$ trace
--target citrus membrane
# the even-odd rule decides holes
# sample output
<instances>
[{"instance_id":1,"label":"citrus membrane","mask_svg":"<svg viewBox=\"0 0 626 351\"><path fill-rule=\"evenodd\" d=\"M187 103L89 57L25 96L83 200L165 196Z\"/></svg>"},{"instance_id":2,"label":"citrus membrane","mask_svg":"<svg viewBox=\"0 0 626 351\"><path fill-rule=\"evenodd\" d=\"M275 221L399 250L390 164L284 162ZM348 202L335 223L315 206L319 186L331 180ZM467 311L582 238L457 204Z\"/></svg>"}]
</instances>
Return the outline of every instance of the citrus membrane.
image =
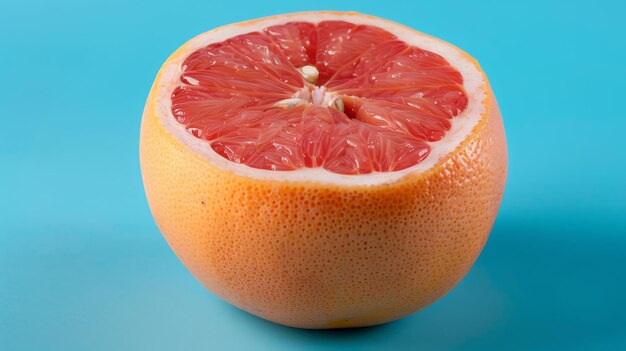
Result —
<instances>
[{"instance_id":1,"label":"citrus membrane","mask_svg":"<svg viewBox=\"0 0 626 351\"><path fill-rule=\"evenodd\" d=\"M306 168L321 168L333 173L349 175L399 171L416 165L428 158L434 146L451 130L453 119L460 118L468 103L462 74L443 57L431 51L406 43L387 31L374 25L359 24L338 20L328 20L315 23L296 21L272 25L203 46L186 56L180 65L178 82L171 94L171 112L176 121L196 138L208 142L212 150L229 161L262 170L291 171Z\"/></svg>"}]
</instances>

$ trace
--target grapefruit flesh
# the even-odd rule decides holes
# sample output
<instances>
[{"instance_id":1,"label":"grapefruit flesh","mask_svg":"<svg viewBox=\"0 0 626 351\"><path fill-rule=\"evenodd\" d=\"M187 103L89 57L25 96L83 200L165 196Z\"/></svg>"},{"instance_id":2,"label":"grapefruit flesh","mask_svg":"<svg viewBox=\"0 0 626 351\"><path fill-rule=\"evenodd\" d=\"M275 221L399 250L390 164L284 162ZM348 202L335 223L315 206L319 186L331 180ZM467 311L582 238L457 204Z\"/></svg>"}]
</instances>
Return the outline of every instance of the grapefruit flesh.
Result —
<instances>
[{"instance_id":1,"label":"grapefruit flesh","mask_svg":"<svg viewBox=\"0 0 626 351\"><path fill-rule=\"evenodd\" d=\"M413 166L425 159L431 151L430 143L440 140L451 127L449 120L459 115L467 105L461 74L439 55L404 43L387 31L371 25L358 25L344 21L323 21L316 24L305 22L291 22L240 35L206 46L191 53L183 62L180 83L172 93L172 115L195 137L209 141L213 150L226 159L255 168L281 171L319 167L339 174L361 174L396 171ZM317 77L315 82L306 82L303 70L314 72Z\"/></svg>"},{"instance_id":2,"label":"grapefruit flesh","mask_svg":"<svg viewBox=\"0 0 626 351\"><path fill-rule=\"evenodd\" d=\"M489 236L501 200L507 173L506 141L500 111L488 81L477 62L461 50L445 42L390 21L357 13L309 12L274 16L220 27L191 39L168 58L156 77L145 106L141 129L140 152L142 177L151 212L165 239L185 266L213 293L238 307L263 318L286 325L305 328L339 328L368 326L396 320L428 306L453 288L471 268Z\"/></svg>"}]
</instances>

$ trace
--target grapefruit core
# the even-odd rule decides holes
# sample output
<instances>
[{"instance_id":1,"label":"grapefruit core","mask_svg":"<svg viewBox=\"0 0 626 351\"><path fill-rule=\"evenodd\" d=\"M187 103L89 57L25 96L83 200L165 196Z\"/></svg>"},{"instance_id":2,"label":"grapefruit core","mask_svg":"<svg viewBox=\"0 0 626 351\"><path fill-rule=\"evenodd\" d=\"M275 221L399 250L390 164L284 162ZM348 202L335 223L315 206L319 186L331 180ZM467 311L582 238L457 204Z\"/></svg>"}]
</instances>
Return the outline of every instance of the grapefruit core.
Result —
<instances>
[{"instance_id":1,"label":"grapefruit core","mask_svg":"<svg viewBox=\"0 0 626 351\"><path fill-rule=\"evenodd\" d=\"M352 327L379 324L403 317L430 304L454 286L468 271L485 243L497 213L506 178L507 154L501 115L488 81L476 61L454 46L391 21L355 13L313 12L274 16L221 27L200 35L179 48L163 65L149 95L143 117L140 148L142 174L150 208L161 231L180 259L205 286L227 301L258 316L287 325L308 328Z\"/></svg>"}]
</instances>

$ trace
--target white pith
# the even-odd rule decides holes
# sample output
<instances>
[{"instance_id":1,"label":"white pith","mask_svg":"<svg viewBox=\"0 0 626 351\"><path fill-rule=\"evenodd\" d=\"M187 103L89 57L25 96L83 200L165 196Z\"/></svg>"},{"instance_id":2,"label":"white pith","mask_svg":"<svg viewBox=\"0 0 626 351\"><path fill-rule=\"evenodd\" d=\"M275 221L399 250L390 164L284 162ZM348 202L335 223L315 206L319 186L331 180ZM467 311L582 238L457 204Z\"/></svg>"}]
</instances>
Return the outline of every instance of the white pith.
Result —
<instances>
[{"instance_id":1,"label":"white pith","mask_svg":"<svg viewBox=\"0 0 626 351\"><path fill-rule=\"evenodd\" d=\"M235 24L224 26L202 34L188 41L173 58L164 65L154 87L157 101L156 112L163 126L181 142L215 166L242 176L266 180L293 181L309 181L329 184L346 185L374 185L396 182L406 175L423 172L431 168L453 151L464 141L479 121L485 110L486 97L484 92L487 84L484 76L474 62L468 59L463 52L447 43L391 21L352 13L317 12L313 13L299 13L270 17L257 20L249 24ZM273 25L294 21L301 21L316 23L327 20L342 20L356 24L363 24L376 26L388 31L406 43L441 55L463 76L468 102L467 106L463 112L451 120L452 127L441 140L430 144L432 149L430 155L424 160L416 165L399 171L389 172L373 172L368 174L352 175L337 174L321 168L302 168L291 171L277 171L258 169L230 161L215 152L208 141L197 138L187 131L184 126L178 123L171 112L171 94L179 83L178 79L182 71L182 63L188 55L198 49L213 43L223 41L231 37L260 30ZM314 92L313 96L307 98L320 105L332 105L332 95L324 91L322 87ZM307 95L308 91L299 93Z\"/></svg>"}]
</instances>

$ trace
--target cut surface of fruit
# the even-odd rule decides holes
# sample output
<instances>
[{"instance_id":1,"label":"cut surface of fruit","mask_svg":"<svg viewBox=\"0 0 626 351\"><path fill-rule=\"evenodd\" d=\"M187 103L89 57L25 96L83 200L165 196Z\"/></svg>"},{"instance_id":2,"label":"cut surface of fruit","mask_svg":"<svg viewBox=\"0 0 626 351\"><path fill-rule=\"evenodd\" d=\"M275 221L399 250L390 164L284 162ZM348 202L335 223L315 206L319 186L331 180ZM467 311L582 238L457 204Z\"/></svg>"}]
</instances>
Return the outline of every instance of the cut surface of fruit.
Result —
<instances>
[{"instance_id":1,"label":"cut surface of fruit","mask_svg":"<svg viewBox=\"0 0 626 351\"><path fill-rule=\"evenodd\" d=\"M169 93L167 115L186 131L185 140L216 162L216 155L223 159L217 164L257 177L267 176L262 170L291 172L296 180L341 180L337 175L371 175L362 183L377 182L396 178L411 171L428 168L454 147L478 120L482 83L468 62L452 62L444 56L455 49L426 36L411 41L387 30L383 23L360 24L350 20L326 19L322 16L317 20L296 20L283 23L260 23L257 28L205 40L199 36L193 43L196 48L173 60L169 84L163 93ZM376 173L399 173L387 177ZM255 169L246 171L237 165ZM188 141L191 135L197 141Z\"/></svg>"}]
</instances>

